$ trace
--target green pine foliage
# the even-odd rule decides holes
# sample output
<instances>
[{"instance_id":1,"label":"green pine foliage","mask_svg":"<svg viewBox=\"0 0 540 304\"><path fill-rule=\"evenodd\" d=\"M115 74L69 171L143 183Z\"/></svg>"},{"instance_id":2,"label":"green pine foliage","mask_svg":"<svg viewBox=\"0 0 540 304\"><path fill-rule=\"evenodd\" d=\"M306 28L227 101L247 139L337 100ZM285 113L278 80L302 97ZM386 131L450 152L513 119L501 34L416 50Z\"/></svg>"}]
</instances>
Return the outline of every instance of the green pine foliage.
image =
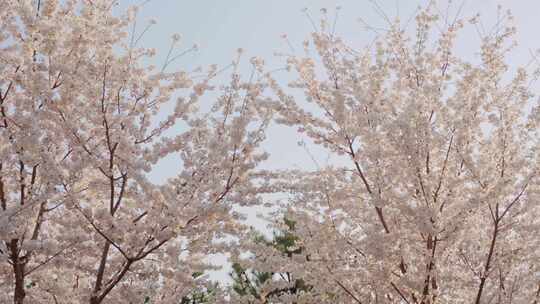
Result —
<instances>
[{"instance_id":1,"label":"green pine foliage","mask_svg":"<svg viewBox=\"0 0 540 304\"><path fill-rule=\"evenodd\" d=\"M313 287L307 284L302 278L295 278L294 274L290 272L274 272L260 271L256 269L247 269L237 262L232 265L233 271L230 273L233 280L232 290L241 297L250 295L256 299L276 297L285 294L298 294L304 292L309 292ZM254 242L266 246L271 247L281 253L284 257L291 258L296 254L302 254L303 248L298 245L299 238L295 234L295 222L284 217L283 222L286 228L285 230L275 233L270 241L263 236L259 235L255 237ZM261 286L276 278L283 280L287 282L288 287L274 289L264 295L261 294Z\"/></svg>"},{"instance_id":2,"label":"green pine foliage","mask_svg":"<svg viewBox=\"0 0 540 304\"><path fill-rule=\"evenodd\" d=\"M190 294L183 297L179 300L178 304L208 304L213 303L217 292L219 288L219 283L215 283L211 285L206 287L198 287L191 292ZM150 296L145 296L143 303L146 304L151 304L153 303ZM193 278L197 278L203 275L203 272L194 272L192 275Z\"/></svg>"}]
</instances>

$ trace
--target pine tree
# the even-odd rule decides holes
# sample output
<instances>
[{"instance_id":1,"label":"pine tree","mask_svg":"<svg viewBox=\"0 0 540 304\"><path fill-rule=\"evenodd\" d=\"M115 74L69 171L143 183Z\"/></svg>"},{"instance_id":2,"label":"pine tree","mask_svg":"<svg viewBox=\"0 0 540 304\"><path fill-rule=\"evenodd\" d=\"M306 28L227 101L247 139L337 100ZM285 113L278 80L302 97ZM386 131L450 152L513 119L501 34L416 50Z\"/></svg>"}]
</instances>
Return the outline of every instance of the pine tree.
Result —
<instances>
[{"instance_id":1,"label":"pine tree","mask_svg":"<svg viewBox=\"0 0 540 304\"><path fill-rule=\"evenodd\" d=\"M242 261L237 261L232 265L233 270L230 274L233 280L232 290L234 291L233 296L242 303L277 303L274 301L282 297L294 298L311 291L313 287L305 283L304 279L295 275L293 271L278 269L280 265L276 265L275 269L260 269L249 267L250 262ZM253 245L262 251L274 255L280 255L282 258L291 260L296 257L302 257L304 249L300 246L298 237L295 234L295 222L285 217L282 222L284 229L275 233L270 241L260 234L256 234L252 239Z\"/></svg>"}]
</instances>

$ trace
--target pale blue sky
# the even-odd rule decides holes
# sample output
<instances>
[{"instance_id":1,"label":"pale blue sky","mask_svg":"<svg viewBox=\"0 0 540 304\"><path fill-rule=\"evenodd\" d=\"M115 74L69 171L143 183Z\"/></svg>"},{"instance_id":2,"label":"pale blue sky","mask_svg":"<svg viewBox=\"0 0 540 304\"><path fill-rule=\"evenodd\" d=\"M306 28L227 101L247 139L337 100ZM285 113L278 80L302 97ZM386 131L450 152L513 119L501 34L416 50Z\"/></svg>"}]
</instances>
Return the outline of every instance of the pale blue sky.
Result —
<instances>
[{"instance_id":1,"label":"pale blue sky","mask_svg":"<svg viewBox=\"0 0 540 304\"><path fill-rule=\"evenodd\" d=\"M238 46L248 50L248 56L253 55L262 56L270 60L274 51L289 49L279 36L286 32L292 43L299 46L313 28L301 10L308 7L314 19L319 18L319 8L327 7L331 18L336 6L342 7L337 25L337 32L349 38L365 37L365 32L357 20L359 17L374 25L385 25L368 0L349 0L335 1L313 0L152 0L144 6L139 19L142 23L152 17L159 21L143 40L144 44L165 50L171 34L175 32L181 33L187 46L198 43L202 46L199 54L177 64L184 68L191 65L212 63L225 64L229 62ZM527 40L534 40L535 32L540 24L537 16L540 11L540 0L466 0L462 10L462 16L468 16L480 11L485 16L487 26L496 16L496 7L499 3L505 8L511 9L516 16L518 27ZM401 19L406 19L419 4L425 4L428 0L377 0L381 7L391 17L396 15L398 6ZM450 11L454 13L463 1L453 0ZM122 6L138 3L142 0L120 0ZM442 11L446 10L447 0L437 0Z\"/></svg>"},{"instance_id":2,"label":"pale blue sky","mask_svg":"<svg viewBox=\"0 0 540 304\"><path fill-rule=\"evenodd\" d=\"M161 64L166 54L172 33L180 33L186 50L195 43L200 44L200 51L184 56L169 68L190 70L198 66L206 66L213 63L223 66L229 64L240 47L244 49L246 61L253 56L263 57L270 69L282 67L285 59L274 56L275 51L289 52L289 47L280 36L286 33L292 45L300 50L301 42L307 38L314 27L302 11L306 7L316 23L320 16L320 8L327 7L330 20L334 18L336 5L341 7L335 30L351 44L359 46L369 43L374 35L364 29L358 19L361 18L371 25L384 27L385 23L369 0L345 0L339 1L305 0L153 0L145 4L138 16L140 31L151 17L159 22L146 33L140 44L158 49L156 64ZM461 15L467 17L481 12L486 27L492 26L497 15L497 4L501 4L504 9L511 9L516 18L520 46L515 50L511 63L522 64L530 58L529 50L540 47L537 31L540 27L540 0L469 0L464 2ZM273 127L270 131L266 147L272 156L266 165L271 168L282 168L294 166L314 166L303 149L295 146L300 138L292 132L288 132L282 127ZM379 5L391 19L399 13L403 24L419 5L425 5L428 0L378 0ZM161 182L175 174L181 165L175 157L171 157L157 165L150 177L157 182ZM459 50L468 56L473 56L479 38L473 28L469 28L462 37ZM455 15L463 0L453 0L449 9L450 13ZM120 0L120 10L132 4L141 4L141 0ZM447 11L447 0L437 0L441 11ZM324 162L324 153L315 149L314 153L319 160Z\"/></svg>"}]
</instances>

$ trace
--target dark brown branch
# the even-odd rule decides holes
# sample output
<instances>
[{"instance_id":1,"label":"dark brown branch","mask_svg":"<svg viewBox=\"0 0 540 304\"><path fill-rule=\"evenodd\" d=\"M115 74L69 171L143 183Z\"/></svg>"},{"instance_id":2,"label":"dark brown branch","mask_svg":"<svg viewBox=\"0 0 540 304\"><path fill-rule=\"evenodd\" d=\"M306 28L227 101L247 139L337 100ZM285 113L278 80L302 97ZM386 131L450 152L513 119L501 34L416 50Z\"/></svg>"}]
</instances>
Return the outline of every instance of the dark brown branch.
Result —
<instances>
[{"instance_id":1,"label":"dark brown branch","mask_svg":"<svg viewBox=\"0 0 540 304\"><path fill-rule=\"evenodd\" d=\"M148 214L148 211L144 211L141 215L137 216L133 221L133 223L137 223L139 221Z\"/></svg>"},{"instance_id":2,"label":"dark brown branch","mask_svg":"<svg viewBox=\"0 0 540 304\"><path fill-rule=\"evenodd\" d=\"M411 304L410 303L405 296L401 291L395 284L394 282L390 282L391 285L394 289L407 304Z\"/></svg>"},{"instance_id":3,"label":"dark brown branch","mask_svg":"<svg viewBox=\"0 0 540 304\"><path fill-rule=\"evenodd\" d=\"M4 184L3 180L2 167L3 165L0 161L0 201L2 210L4 210L4 212L7 208L7 203L5 195Z\"/></svg>"},{"instance_id":4,"label":"dark brown branch","mask_svg":"<svg viewBox=\"0 0 540 304\"><path fill-rule=\"evenodd\" d=\"M119 207L122 200L123 199L126 187L128 178L127 177L127 173L125 173L121 175L122 183L120 187L120 192L118 196L117 200L113 207L113 213L116 212Z\"/></svg>"},{"instance_id":5,"label":"dark brown branch","mask_svg":"<svg viewBox=\"0 0 540 304\"><path fill-rule=\"evenodd\" d=\"M20 185L20 205L23 206L25 202L25 190L26 186L25 182L24 171L25 167L24 162L20 161L19 160L20 169L19 173L20 177L19 179Z\"/></svg>"},{"instance_id":6,"label":"dark brown branch","mask_svg":"<svg viewBox=\"0 0 540 304\"><path fill-rule=\"evenodd\" d=\"M354 299L356 303L361 304L362 304L362 301L355 296L350 290L343 285L340 281L336 280L335 281L338 285L341 288L352 298Z\"/></svg>"},{"instance_id":7,"label":"dark brown branch","mask_svg":"<svg viewBox=\"0 0 540 304\"><path fill-rule=\"evenodd\" d=\"M94 296L90 299L90 303L93 304L98 304L102 302L104 298L108 295L117 284L121 281L128 271L130 267L133 263L134 261L128 259L122 268L122 269L109 285L107 285L103 292L98 296Z\"/></svg>"},{"instance_id":8,"label":"dark brown branch","mask_svg":"<svg viewBox=\"0 0 540 304\"><path fill-rule=\"evenodd\" d=\"M373 195L373 193L371 187L370 187L368 182L364 175L362 170L357 160L356 159L356 155L352 146L352 141L347 137L349 151L348 151L352 159L358 173L365 187L367 192L371 195ZM375 209L380 222L381 222L386 233L390 233L390 231L385 219L384 216L383 212L382 207L375 206Z\"/></svg>"},{"instance_id":9,"label":"dark brown branch","mask_svg":"<svg viewBox=\"0 0 540 304\"><path fill-rule=\"evenodd\" d=\"M499 231L498 227L499 223L498 219L494 222L494 226L489 250L487 258L485 263L484 270L480 278L480 282L475 302L475 304L480 304L481 299L483 292L486 280L487 280L490 269L495 246Z\"/></svg>"},{"instance_id":10,"label":"dark brown branch","mask_svg":"<svg viewBox=\"0 0 540 304\"><path fill-rule=\"evenodd\" d=\"M71 247L72 244L70 244L70 245L63 248L59 251L49 257L24 273L25 276L28 275L37 270L61 254L67 249Z\"/></svg>"},{"instance_id":11,"label":"dark brown branch","mask_svg":"<svg viewBox=\"0 0 540 304\"><path fill-rule=\"evenodd\" d=\"M91 220L89 216L84 213L77 205L76 208L90 224L105 240L116 248L125 258L129 260L130 258L124 250L97 227L97 225Z\"/></svg>"},{"instance_id":12,"label":"dark brown branch","mask_svg":"<svg viewBox=\"0 0 540 304\"><path fill-rule=\"evenodd\" d=\"M438 198L439 192L442 186L442 182L444 177L447 166L448 161L452 145L454 136L454 133L452 133L446 153L445 158L443 164L443 168L442 168L437 187L434 193L433 198L434 202L436 203ZM441 204L440 211L444 208L444 204Z\"/></svg>"}]
</instances>

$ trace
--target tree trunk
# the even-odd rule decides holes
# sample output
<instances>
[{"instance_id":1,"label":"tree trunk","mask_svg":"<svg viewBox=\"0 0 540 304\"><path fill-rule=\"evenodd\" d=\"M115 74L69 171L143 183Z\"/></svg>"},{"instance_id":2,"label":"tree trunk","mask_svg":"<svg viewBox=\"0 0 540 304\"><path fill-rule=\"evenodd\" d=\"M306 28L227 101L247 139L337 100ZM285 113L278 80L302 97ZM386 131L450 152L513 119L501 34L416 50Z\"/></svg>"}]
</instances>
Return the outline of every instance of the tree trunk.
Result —
<instances>
[{"instance_id":1,"label":"tree trunk","mask_svg":"<svg viewBox=\"0 0 540 304\"><path fill-rule=\"evenodd\" d=\"M14 304L23 304L26 295L24 287L24 276L25 262L21 260L19 256L18 239L12 239L10 242L11 259L13 264L13 268L15 279Z\"/></svg>"}]
</instances>

